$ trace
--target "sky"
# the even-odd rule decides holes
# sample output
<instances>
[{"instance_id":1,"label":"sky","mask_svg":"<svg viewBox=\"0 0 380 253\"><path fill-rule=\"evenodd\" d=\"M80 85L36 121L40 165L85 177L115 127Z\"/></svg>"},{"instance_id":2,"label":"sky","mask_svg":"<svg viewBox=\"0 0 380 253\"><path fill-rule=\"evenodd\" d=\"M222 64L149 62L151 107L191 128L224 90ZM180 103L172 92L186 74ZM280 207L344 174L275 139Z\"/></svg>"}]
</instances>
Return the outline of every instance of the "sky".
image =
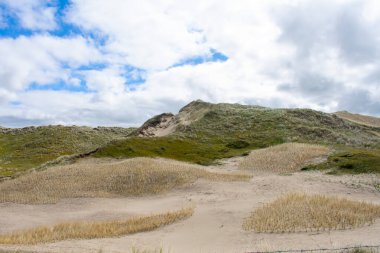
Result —
<instances>
[{"instance_id":1,"label":"sky","mask_svg":"<svg viewBox=\"0 0 380 253\"><path fill-rule=\"evenodd\" d=\"M380 116L380 2L376 0L350 1L346 0L162 0L0 0L0 127L19 127L50 124L104 126L138 126L150 117L165 112L176 112L192 100L200 99L210 102L236 103L274 107L295 107L310 108L327 112L345 110L357 113Z\"/></svg>"}]
</instances>

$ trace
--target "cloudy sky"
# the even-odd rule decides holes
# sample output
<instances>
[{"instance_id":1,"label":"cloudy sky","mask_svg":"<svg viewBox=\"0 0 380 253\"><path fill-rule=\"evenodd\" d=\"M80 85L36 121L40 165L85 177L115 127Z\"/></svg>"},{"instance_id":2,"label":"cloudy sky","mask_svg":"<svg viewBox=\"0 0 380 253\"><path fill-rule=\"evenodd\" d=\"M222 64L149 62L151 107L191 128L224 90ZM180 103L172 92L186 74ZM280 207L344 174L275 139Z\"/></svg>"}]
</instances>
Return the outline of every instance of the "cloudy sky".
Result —
<instances>
[{"instance_id":1,"label":"cloudy sky","mask_svg":"<svg viewBox=\"0 0 380 253\"><path fill-rule=\"evenodd\" d=\"M380 4L378 0L351 1L347 0L191 0L0 0L0 126L19 127L30 125L63 124L68 125L102 125L131 126L138 125L153 115L165 112L174 112L192 100L199 99L211 102L228 102L276 107L305 107L330 112L341 110L380 116Z\"/></svg>"}]
</instances>

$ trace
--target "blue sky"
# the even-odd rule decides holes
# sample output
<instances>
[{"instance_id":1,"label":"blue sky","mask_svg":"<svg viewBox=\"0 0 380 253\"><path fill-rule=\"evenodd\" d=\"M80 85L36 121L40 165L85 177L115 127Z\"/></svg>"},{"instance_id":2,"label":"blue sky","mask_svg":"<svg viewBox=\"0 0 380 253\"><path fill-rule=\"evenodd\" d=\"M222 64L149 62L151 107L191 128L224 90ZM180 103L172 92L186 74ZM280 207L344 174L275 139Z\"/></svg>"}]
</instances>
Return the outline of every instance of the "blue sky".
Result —
<instances>
[{"instance_id":1,"label":"blue sky","mask_svg":"<svg viewBox=\"0 0 380 253\"><path fill-rule=\"evenodd\" d=\"M147 1L115 0L103 1L81 0L0 0L0 126L21 127L29 124L102 125L130 126L140 124L149 117L165 111L176 112L182 106L195 99L201 99L212 102L225 102L261 105L275 107L305 107L329 112L344 110L380 116L380 4L374 0L357 1L265 0L261 1L239 0L234 2L210 0L189 2L185 1Z\"/></svg>"},{"instance_id":2,"label":"blue sky","mask_svg":"<svg viewBox=\"0 0 380 253\"><path fill-rule=\"evenodd\" d=\"M0 3L0 7L2 15L3 25L0 29L0 38L11 38L16 39L21 36L30 37L40 34L52 36L52 37L67 38L78 36L90 39L100 51L107 39L107 35L88 30L83 29L73 23L67 21L66 15L70 8L72 3L67 0L57 0L55 1L34 1L39 3L37 8L53 9L55 26L46 30L34 27L32 28L23 26L22 22L16 10L5 1ZM27 85L25 91L42 90L49 90L56 91L65 90L71 92L93 92L86 84L86 80L79 74L74 75L80 80L80 84L74 85L67 84L64 80L57 80L51 83L44 83L32 82ZM188 65L196 65L208 62L220 62L228 60L227 56L210 47L209 53L202 55L195 55L180 60L168 68L173 68ZM144 84L145 80L144 74L146 70L125 63L122 67L122 74L125 79L125 86L135 86L140 84ZM109 67L110 63L105 63L100 61L95 63L83 65L74 68L61 62L63 68L67 68L71 71L76 72L94 70L101 71ZM139 73L137 76L133 73Z\"/></svg>"}]
</instances>

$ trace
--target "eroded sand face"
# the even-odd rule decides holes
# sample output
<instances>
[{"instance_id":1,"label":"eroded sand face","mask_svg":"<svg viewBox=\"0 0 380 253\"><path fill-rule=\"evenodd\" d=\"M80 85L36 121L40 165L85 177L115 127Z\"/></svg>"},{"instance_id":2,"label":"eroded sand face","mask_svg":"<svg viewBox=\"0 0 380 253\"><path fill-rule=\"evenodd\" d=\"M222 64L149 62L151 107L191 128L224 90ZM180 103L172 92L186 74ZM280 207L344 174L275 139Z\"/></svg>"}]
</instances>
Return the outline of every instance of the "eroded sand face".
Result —
<instances>
[{"instance_id":1,"label":"eroded sand face","mask_svg":"<svg viewBox=\"0 0 380 253\"><path fill-rule=\"evenodd\" d=\"M52 205L28 205L5 203L0 204L0 233L44 225L49 225L72 220L99 220L130 217L136 215L140 215L168 211L194 205L196 209L194 215L188 219L154 231L142 233L116 238L112 238L85 240L74 240L30 246L0 246L0 249L19 249L43 252L106 252L130 252L133 246L140 249L156 249L162 247L173 253L202 252L246 252L258 250L276 250L322 248L330 248L359 245L371 245L380 244L380 219L373 225L351 230L326 232L295 233L285 234L262 234L244 231L242 227L243 220L253 209L266 203L285 193L294 192L301 192L343 196L356 200L363 200L380 204L380 192L373 186L373 182L380 182L380 177L375 175L339 176L330 176L317 172L302 172L289 175L264 175L256 176L249 182L212 182L200 180L193 184L163 195L151 197L114 199L68 199ZM229 161L219 168L209 169L234 171L235 161Z\"/></svg>"}]
</instances>

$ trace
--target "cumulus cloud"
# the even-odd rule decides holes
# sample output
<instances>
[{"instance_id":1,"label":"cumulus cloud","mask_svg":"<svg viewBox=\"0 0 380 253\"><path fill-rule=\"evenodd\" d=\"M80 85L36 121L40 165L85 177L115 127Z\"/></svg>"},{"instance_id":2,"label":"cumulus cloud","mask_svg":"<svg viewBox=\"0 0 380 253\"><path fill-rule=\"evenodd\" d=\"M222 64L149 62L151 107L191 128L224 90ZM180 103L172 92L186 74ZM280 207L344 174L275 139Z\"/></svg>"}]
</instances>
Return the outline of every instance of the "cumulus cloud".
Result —
<instances>
[{"instance_id":1,"label":"cumulus cloud","mask_svg":"<svg viewBox=\"0 0 380 253\"><path fill-rule=\"evenodd\" d=\"M6 5L9 9L9 15L12 15L16 17L23 28L35 30L51 30L57 27L55 16L56 8L53 6L49 6L50 1L42 0L0 0L0 5Z\"/></svg>"},{"instance_id":2,"label":"cumulus cloud","mask_svg":"<svg viewBox=\"0 0 380 253\"><path fill-rule=\"evenodd\" d=\"M335 110L348 109L352 111L380 115L379 111L374 110L375 96L367 96L379 88L380 82L376 75L380 67L379 57L380 49L378 42L380 38L379 28L380 22L380 15L373 13L369 15L369 6L374 7L375 2L371 1L307 1L285 9L277 10L275 19L282 32L279 41L290 45L294 47L296 54L290 61L290 65L293 70L293 80L288 84L278 86L280 91L291 92L308 98L314 103L327 105L326 110ZM368 101L367 106L354 106L356 92L362 99L366 93Z\"/></svg>"},{"instance_id":3,"label":"cumulus cloud","mask_svg":"<svg viewBox=\"0 0 380 253\"><path fill-rule=\"evenodd\" d=\"M215 102L235 102L280 107L306 107L326 111L349 110L354 112L380 115L380 7L377 0L356 1L336 0L332 1L270 0L255 1L247 0L230 1L210 0L199 1L171 0L149 0L142 2L126 0L93 1L89 0L72 0L58 19L75 28L74 33L54 35L53 31L63 25L57 21L57 7L42 0L24 1L0 0L0 4L7 4L11 14L17 16L22 27L33 31L31 36L3 37L0 41L0 124L19 125L30 123L41 124L138 125L151 116L166 111L174 112L194 98ZM62 90L49 90L48 86L55 83L64 83L66 88ZM213 58L213 52L227 56L222 60ZM30 89L35 86L48 88L44 90ZM66 87L79 86L77 90Z\"/></svg>"},{"instance_id":4,"label":"cumulus cloud","mask_svg":"<svg viewBox=\"0 0 380 253\"><path fill-rule=\"evenodd\" d=\"M149 69L164 69L185 58L198 54L202 54L206 53L208 48L204 45L203 34L195 29L176 13L170 9L170 5L164 1L122 1L118 0L102 1L95 2L90 0L78 1L74 0L69 12L68 17L70 21L87 30L94 30L99 32L108 38L104 48L107 52L118 55L119 61L123 63L128 63L140 68Z\"/></svg>"},{"instance_id":5,"label":"cumulus cloud","mask_svg":"<svg viewBox=\"0 0 380 253\"><path fill-rule=\"evenodd\" d=\"M92 46L90 42L81 37L63 38L54 37L46 35L36 35L31 37L20 36L14 39L10 38L0 39L0 72L1 88L13 92L21 91L28 88L32 83L36 83L40 85L49 84L63 80L69 84L72 80L70 70L75 69L83 65L87 65L93 62L100 61L100 54L96 48Z\"/></svg>"}]
</instances>

